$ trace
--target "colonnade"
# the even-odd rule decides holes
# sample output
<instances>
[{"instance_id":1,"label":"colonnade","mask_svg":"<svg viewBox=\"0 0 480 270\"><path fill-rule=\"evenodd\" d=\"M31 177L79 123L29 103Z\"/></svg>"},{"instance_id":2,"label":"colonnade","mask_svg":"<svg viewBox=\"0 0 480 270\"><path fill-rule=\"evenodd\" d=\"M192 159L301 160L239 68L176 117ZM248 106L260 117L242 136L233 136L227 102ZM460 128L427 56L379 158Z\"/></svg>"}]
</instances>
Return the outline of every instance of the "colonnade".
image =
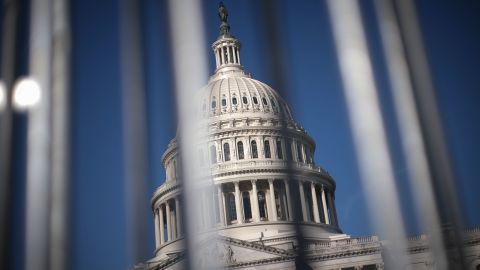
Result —
<instances>
[{"instance_id":1,"label":"colonnade","mask_svg":"<svg viewBox=\"0 0 480 270\"><path fill-rule=\"evenodd\" d=\"M157 248L169 241L176 240L182 236L181 209L179 197L174 197L160 204L154 211L155 230L156 244Z\"/></svg>"},{"instance_id":2,"label":"colonnade","mask_svg":"<svg viewBox=\"0 0 480 270\"><path fill-rule=\"evenodd\" d=\"M223 225L239 224L264 221L293 221L294 217L293 212L295 207L292 201L292 190L288 180L284 179L264 179L260 180L249 180L223 184L217 186L218 205L220 216L218 220ZM307 222L320 223L338 226L333 192L323 185L312 181L295 181L294 183L298 185L298 194L300 199L301 217L302 221Z\"/></svg>"},{"instance_id":3,"label":"colonnade","mask_svg":"<svg viewBox=\"0 0 480 270\"><path fill-rule=\"evenodd\" d=\"M200 221L203 227L213 226L209 222L214 220L221 226L249 223L272 221L293 221L296 207L293 201L294 196L298 196L300 202L298 209L301 221L315 223L331 225L338 227L333 191L324 185L313 181L290 181L286 179L275 179L271 178L230 182L216 185L213 195L206 192L201 194L200 211L203 211L204 220ZM178 197L173 197L160 204L154 211L155 223L156 244L157 248L170 241L178 239L182 236L181 212L181 205Z\"/></svg>"},{"instance_id":4,"label":"colonnade","mask_svg":"<svg viewBox=\"0 0 480 270\"><path fill-rule=\"evenodd\" d=\"M230 45L222 45L218 47L215 51L215 55L216 63L217 68L225 64L236 64L240 65L240 58L238 45L232 44Z\"/></svg>"}]
</instances>

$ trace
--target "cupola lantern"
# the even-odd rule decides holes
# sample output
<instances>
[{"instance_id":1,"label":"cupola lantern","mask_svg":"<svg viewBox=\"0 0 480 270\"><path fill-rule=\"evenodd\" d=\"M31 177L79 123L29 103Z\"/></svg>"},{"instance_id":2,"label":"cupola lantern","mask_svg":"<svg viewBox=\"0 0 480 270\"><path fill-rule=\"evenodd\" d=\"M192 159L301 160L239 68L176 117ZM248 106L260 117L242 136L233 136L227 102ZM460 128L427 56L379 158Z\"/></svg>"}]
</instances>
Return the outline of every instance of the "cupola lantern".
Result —
<instances>
[{"instance_id":1,"label":"cupola lantern","mask_svg":"<svg viewBox=\"0 0 480 270\"><path fill-rule=\"evenodd\" d=\"M212 48L215 56L216 62L216 70L226 67L240 67L240 52L241 44L230 32L230 27L227 21L228 17L228 12L223 2L220 2L218 11L218 15L221 23L220 26L220 34L217 40L212 44Z\"/></svg>"}]
</instances>

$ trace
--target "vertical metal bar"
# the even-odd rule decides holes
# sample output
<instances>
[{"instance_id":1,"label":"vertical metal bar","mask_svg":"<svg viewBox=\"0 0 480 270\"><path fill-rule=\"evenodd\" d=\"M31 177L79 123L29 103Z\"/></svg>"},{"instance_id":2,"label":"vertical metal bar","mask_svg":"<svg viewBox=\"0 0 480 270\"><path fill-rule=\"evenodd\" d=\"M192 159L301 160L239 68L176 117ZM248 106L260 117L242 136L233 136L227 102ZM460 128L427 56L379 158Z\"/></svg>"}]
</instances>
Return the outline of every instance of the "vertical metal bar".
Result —
<instances>
[{"instance_id":1,"label":"vertical metal bar","mask_svg":"<svg viewBox=\"0 0 480 270\"><path fill-rule=\"evenodd\" d=\"M262 0L260 6L262 15L265 36L270 46L268 52L268 68L273 81L273 86L287 102L287 104L292 104L288 102L289 98L286 65L285 61L286 57L281 34L280 23L280 10L277 2L270 0ZM293 191L291 194L293 213L292 212L294 230L296 235L297 242L295 263L296 269L309 269L305 256L304 248L305 244L304 234L299 223L304 221L302 206L304 202L300 194L297 184L298 179L293 176L292 162L287 162L287 178L294 181L289 181L285 184L289 185L289 190ZM288 138L289 131L286 125L283 125L281 132L284 138Z\"/></svg>"},{"instance_id":2,"label":"vertical metal bar","mask_svg":"<svg viewBox=\"0 0 480 270\"><path fill-rule=\"evenodd\" d=\"M185 205L183 213L186 248L186 269L215 269L223 267L221 261L207 259L208 254L217 254L220 244L218 240L218 233L211 225L215 225L215 215L209 215L206 208L211 206L207 203L202 204L202 194L214 194L213 181L209 169L200 169L197 151L207 137L206 128L200 128L199 124L206 124L195 114L201 103L198 97L200 91L207 81L208 77L207 59L206 58L204 22L202 14L201 1L195 0L170 0L168 3L172 54L175 86L176 110L178 122L178 135L181 165L181 176L183 195L181 205Z\"/></svg>"},{"instance_id":3,"label":"vertical metal bar","mask_svg":"<svg viewBox=\"0 0 480 270\"><path fill-rule=\"evenodd\" d=\"M124 191L126 203L127 247L127 264L129 268L147 258L147 235L146 226L148 211L147 176L147 160L146 143L147 139L146 128L146 112L145 91L143 77L141 22L141 2L133 0L122 0L120 8L121 16L121 43L122 103L124 142L124 160L125 166Z\"/></svg>"},{"instance_id":4,"label":"vertical metal bar","mask_svg":"<svg viewBox=\"0 0 480 270\"><path fill-rule=\"evenodd\" d=\"M29 75L36 80L39 85L41 93L41 101L28 111L27 142L27 170L26 199L26 269L48 269L49 251L49 241L50 203L49 198L51 170L50 145L51 141L50 124L51 70L51 26L52 12L50 0L32 0L30 8L31 12L29 60Z\"/></svg>"},{"instance_id":5,"label":"vertical metal bar","mask_svg":"<svg viewBox=\"0 0 480 270\"><path fill-rule=\"evenodd\" d=\"M420 124L425 140L426 153L428 160L432 177L434 189L439 206L441 222L445 225L453 226L453 245L450 254L456 258L460 259L458 263L455 267L463 269L467 267L463 254L462 234L463 224L462 210L459 203L455 180L454 171L451 164L450 158L436 97L434 85L430 71L427 58L424 47L420 26L418 20L414 1L408 0L394 1L394 6L398 16L400 31L402 35L405 48L407 62L409 66L413 84L416 107L419 113Z\"/></svg>"},{"instance_id":6,"label":"vertical metal bar","mask_svg":"<svg viewBox=\"0 0 480 270\"><path fill-rule=\"evenodd\" d=\"M2 44L1 48L2 58L0 78L2 80L4 89L3 105L0 109L0 149L2 149L0 152L0 220L3 222L0 222L0 268L6 268L9 256L8 246L9 228L10 224L9 213L9 205L11 178L11 163L12 137L11 139L12 125L11 92L13 84L14 78L16 47L15 40L16 40L18 8L18 0L3 0L3 15Z\"/></svg>"},{"instance_id":7,"label":"vertical metal bar","mask_svg":"<svg viewBox=\"0 0 480 270\"><path fill-rule=\"evenodd\" d=\"M417 108L415 102L414 91L410 76L411 72L408 67L402 39L392 0L376 0L375 3L376 10L379 21L380 31L388 69L396 112L399 121L401 138L409 170L412 191L416 202L416 208L419 209L418 217L427 233L430 247L432 251L432 256L431 260L435 262L435 266L439 269L449 269L448 264L444 241L441 229L438 208L435 201L435 196L432 183L432 176L429 170L429 166Z\"/></svg>"},{"instance_id":8,"label":"vertical metal bar","mask_svg":"<svg viewBox=\"0 0 480 270\"><path fill-rule=\"evenodd\" d=\"M406 254L407 247L404 227L388 149L386 135L375 84L358 2L349 0L328 0L328 5L338 56L350 120L352 126L358 161L363 183L367 192L368 204L373 223L379 232L381 237L387 240L385 262L388 269L404 269L409 266Z\"/></svg>"},{"instance_id":9,"label":"vertical metal bar","mask_svg":"<svg viewBox=\"0 0 480 270\"><path fill-rule=\"evenodd\" d=\"M50 256L49 269L56 270L68 269L69 253L69 215L70 159L69 151L70 147L70 75L70 36L69 13L69 0L52 0L52 33L51 37L52 41L51 86L51 99L52 105L50 109L51 125L51 187L50 196L51 200L50 235Z\"/></svg>"}]
</instances>

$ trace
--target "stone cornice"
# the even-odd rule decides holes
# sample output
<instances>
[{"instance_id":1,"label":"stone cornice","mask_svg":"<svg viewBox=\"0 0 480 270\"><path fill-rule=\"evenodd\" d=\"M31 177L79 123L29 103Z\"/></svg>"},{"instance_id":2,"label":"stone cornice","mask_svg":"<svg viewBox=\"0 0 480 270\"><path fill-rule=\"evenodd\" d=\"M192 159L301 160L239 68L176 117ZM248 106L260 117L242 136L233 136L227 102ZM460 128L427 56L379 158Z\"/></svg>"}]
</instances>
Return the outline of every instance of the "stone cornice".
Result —
<instances>
[{"instance_id":1,"label":"stone cornice","mask_svg":"<svg viewBox=\"0 0 480 270\"><path fill-rule=\"evenodd\" d=\"M165 183L163 184L155 191L153 196L150 202L151 203L152 211L154 210L156 201L167 194L180 189L181 188L181 184L179 182L175 182L173 183Z\"/></svg>"},{"instance_id":2,"label":"stone cornice","mask_svg":"<svg viewBox=\"0 0 480 270\"><path fill-rule=\"evenodd\" d=\"M221 139L229 138L237 136L259 136L266 135L284 137L292 139L301 139L305 142L309 144L313 151L315 150L316 144L314 140L305 132L302 130L289 128L284 130L282 127L260 126L246 126L244 127L239 127L224 129L209 133L207 138L205 138L205 143L216 140ZM173 139L169 144L167 149L162 156L162 163L164 167L167 160L174 156L178 153L178 144L176 139Z\"/></svg>"}]
</instances>

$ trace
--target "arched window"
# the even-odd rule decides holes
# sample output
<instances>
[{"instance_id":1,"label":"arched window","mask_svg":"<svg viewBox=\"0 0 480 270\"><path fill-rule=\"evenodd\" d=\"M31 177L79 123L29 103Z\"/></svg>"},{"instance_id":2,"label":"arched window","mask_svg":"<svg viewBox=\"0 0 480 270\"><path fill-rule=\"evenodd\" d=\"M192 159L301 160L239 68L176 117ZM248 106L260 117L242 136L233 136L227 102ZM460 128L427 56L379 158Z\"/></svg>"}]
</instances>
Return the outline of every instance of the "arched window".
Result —
<instances>
[{"instance_id":1,"label":"arched window","mask_svg":"<svg viewBox=\"0 0 480 270\"><path fill-rule=\"evenodd\" d=\"M253 103L257 105L258 104L258 100L256 96L254 96L253 99Z\"/></svg>"},{"instance_id":2,"label":"arched window","mask_svg":"<svg viewBox=\"0 0 480 270\"><path fill-rule=\"evenodd\" d=\"M271 158L270 142L267 140L265 140L264 143L265 154L265 158Z\"/></svg>"},{"instance_id":3,"label":"arched window","mask_svg":"<svg viewBox=\"0 0 480 270\"><path fill-rule=\"evenodd\" d=\"M233 221L237 220L236 207L235 198L234 194L230 193L228 195L228 215L230 223L232 221Z\"/></svg>"},{"instance_id":4,"label":"arched window","mask_svg":"<svg viewBox=\"0 0 480 270\"><path fill-rule=\"evenodd\" d=\"M277 139L276 141L277 157L279 159L283 159L282 143L281 140Z\"/></svg>"},{"instance_id":5,"label":"arched window","mask_svg":"<svg viewBox=\"0 0 480 270\"><path fill-rule=\"evenodd\" d=\"M311 147L305 146L306 163L309 164L313 164L313 154L311 149L309 148Z\"/></svg>"},{"instance_id":6,"label":"arched window","mask_svg":"<svg viewBox=\"0 0 480 270\"><path fill-rule=\"evenodd\" d=\"M258 153L257 144L255 140L251 141L251 146L252 158L256 159L257 157L258 159Z\"/></svg>"},{"instance_id":7,"label":"arched window","mask_svg":"<svg viewBox=\"0 0 480 270\"><path fill-rule=\"evenodd\" d=\"M226 99L224 96L222 99L222 106L226 106L227 105L226 100Z\"/></svg>"},{"instance_id":8,"label":"arched window","mask_svg":"<svg viewBox=\"0 0 480 270\"><path fill-rule=\"evenodd\" d=\"M248 191L246 191L242 193L243 206L244 216L245 220L250 219L252 218L252 214L250 200L250 196Z\"/></svg>"},{"instance_id":9,"label":"arched window","mask_svg":"<svg viewBox=\"0 0 480 270\"><path fill-rule=\"evenodd\" d=\"M216 149L215 145L211 145L213 146L210 146L210 159L212 164L216 163L217 161L216 153Z\"/></svg>"},{"instance_id":10,"label":"arched window","mask_svg":"<svg viewBox=\"0 0 480 270\"><path fill-rule=\"evenodd\" d=\"M275 190L274 193L275 198L275 202L277 214L278 219L283 220L285 219L283 206L282 199L283 199L280 195L278 190Z\"/></svg>"},{"instance_id":11,"label":"arched window","mask_svg":"<svg viewBox=\"0 0 480 270\"><path fill-rule=\"evenodd\" d=\"M267 105L267 100L264 96L262 99L263 104L266 105Z\"/></svg>"},{"instance_id":12,"label":"arched window","mask_svg":"<svg viewBox=\"0 0 480 270\"><path fill-rule=\"evenodd\" d=\"M265 194L263 191L259 191L258 194L259 213L260 218L266 219L267 217L267 208Z\"/></svg>"},{"instance_id":13,"label":"arched window","mask_svg":"<svg viewBox=\"0 0 480 270\"><path fill-rule=\"evenodd\" d=\"M297 143L297 158L298 162L303 162L302 146L300 143Z\"/></svg>"},{"instance_id":14,"label":"arched window","mask_svg":"<svg viewBox=\"0 0 480 270\"><path fill-rule=\"evenodd\" d=\"M213 97L211 105L211 108L214 109L216 108L216 99L217 98Z\"/></svg>"},{"instance_id":15,"label":"arched window","mask_svg":"<svg viewBox=\"0 0 480 270\"><path fill-rule=\"evenodd\" d=\"M246 96L244 96L243 95L242 100L244 104L248 104L248 100Z\"/></svg>"},{"instance_id":16,"label":"arched window","mask_svg":"<svg viewBox=\"0 0 480 270\"><path fill-rule=\"evenodd\" d=\"M243 143L244 142L240 141L238 143L237 141L237 146L238 158L239 160L244 159L244 150Z\"/></svg>"},{"instance_id":17,"label":"arched window","mask_svg":"<svg viewBox=\"0 0 480 270\"><path fill-rule=\"evenodd\" d=\"M232 99L232 103L233 105L237 105L237 98L234 96Z\"/></svg>"},{"instance_id":18,"label":"arched window","mask_svg":"<svg viewBox=\"0 0 480 270\"><path fill-rule=\"evenodd\" d=\"M289 140L287 140L286 145L287 158L288 160L292 160L293 159L292 154L292 142Z\"/></svg>"},{"instance_id":19,"label":"arched window","mask_svg":"<svg viewBox=\"0 0 480 270\"><path fill-rule=\"evenodd\" d=\"M223 148L224 152L224 160L226 161L230 161L230 150L229 145L228 143L224 143L223 147L224 149Z\"/></svg>"}]
</instances>

